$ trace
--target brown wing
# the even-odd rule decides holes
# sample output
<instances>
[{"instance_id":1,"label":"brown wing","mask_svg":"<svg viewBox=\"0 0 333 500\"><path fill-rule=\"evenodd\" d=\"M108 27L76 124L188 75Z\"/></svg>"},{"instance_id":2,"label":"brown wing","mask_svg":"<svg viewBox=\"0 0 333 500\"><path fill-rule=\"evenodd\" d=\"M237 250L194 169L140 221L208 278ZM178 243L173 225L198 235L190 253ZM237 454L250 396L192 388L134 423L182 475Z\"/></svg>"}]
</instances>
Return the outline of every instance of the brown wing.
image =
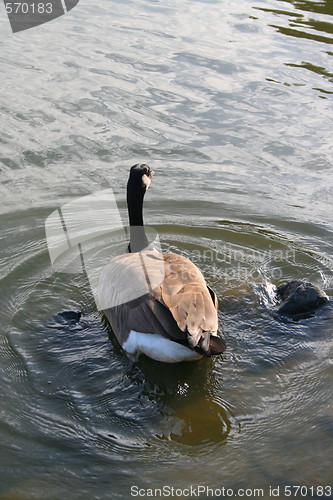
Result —
<instances>
[{"instance_id":1,"label":"brown wing","mask_svg":"<svg viewBox=\"0 0 333 500\"><path fill-rule=\"evenodd\" d=\"M207 286L200 270L188 259L180 255L170 253L160 254L154 251L146 251L139 254L133 254L125 255L115 259L116 265L110 272L105 273L102 282L107 282L107 296L116 297L123 294L124 290L144 280L147 285L147 292L139 297L109 308L102 308L110 323L118 339L121 343L125 340L131 329L148 333L157 333L194 348L198 347L208 354L210 347L210 337L217 334L218 325L216 296ZM161 275L161 262L162 261L163 272ZM112 278L116 269L116 276Z\"/></svg>"},{"instance_id":2,"label":"brown wing","mask_svg":"<svg viewBox=\"0 0 333 500\"><path fill-rule=\"evenodd\" d=\"M188 259L180 255L169 253L163 254L165 269L165 276L163 282L152 291L154 297L169 310L177 325L180 330L187 334L187 339L190 347L200 346L206 352L209 348L209 341L211 334L216 335L218 327L218 320L216 308L201 271Z\"/></svg>"}]
</instances>

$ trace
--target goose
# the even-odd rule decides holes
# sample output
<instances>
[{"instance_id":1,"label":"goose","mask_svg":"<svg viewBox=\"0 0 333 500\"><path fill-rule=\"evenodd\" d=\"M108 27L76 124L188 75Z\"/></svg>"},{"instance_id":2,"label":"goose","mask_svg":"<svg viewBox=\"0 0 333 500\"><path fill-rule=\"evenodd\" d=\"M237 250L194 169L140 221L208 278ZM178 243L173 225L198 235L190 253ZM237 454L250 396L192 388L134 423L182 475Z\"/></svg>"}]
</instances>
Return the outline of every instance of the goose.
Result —
<instances>
[{"instance_id":1,"label":"goose","mask_svg":"<svg viewBox=\"0 0 333 500\"><path fill-rule=\"evenodd\" d=\"M127 253L113 258L111 263L105 266L99 281L99 295L101 303L112 306L101 308L111 327L120 345L131 360L137 360L141 353L157 361L169 363L195 360L213 355L222 354L226 348L225 341L218 335L218 306L216 294L206 283L201 271L190 259L175 253L161 253L148 243L143 220L143 201L146 192L151 183L153 172L147 164L137 164L131 167L127 187L127 201L129 220L130 239Z\"/></svg>"}]
</instances>

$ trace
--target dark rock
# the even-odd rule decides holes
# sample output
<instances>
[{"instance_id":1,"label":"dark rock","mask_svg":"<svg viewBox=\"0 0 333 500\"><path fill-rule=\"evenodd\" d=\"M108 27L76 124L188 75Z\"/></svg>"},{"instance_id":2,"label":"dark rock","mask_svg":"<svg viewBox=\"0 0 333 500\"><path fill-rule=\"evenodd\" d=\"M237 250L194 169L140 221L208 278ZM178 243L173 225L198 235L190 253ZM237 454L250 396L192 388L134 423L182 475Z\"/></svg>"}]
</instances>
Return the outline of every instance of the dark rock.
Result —
<instances>
[{"instance_id":1,"label":"dark rock","mask_svg":"<svg viewBox=\"0 0 333 500\"><path fill-rule=\"evenodd\" d=\"M79 321L82 313L80 311L67 310L58 313L54 316L55 320L61 324L68 323L75 323Z\"/></svg>"},{"instance_id":2,"label":"dark rock","mask_svg":"<svg viewBox=\"0 0 333 500\"><path fill-rule=\"evenodd\" d=\"M294 319L311 316L319 307L328 302L328 297L319 287L308 282L295 280L283 285L280 285L277 289L277 297L281 302L277 310L279 314L291 317Z\"/></svg>"}]
</instances>

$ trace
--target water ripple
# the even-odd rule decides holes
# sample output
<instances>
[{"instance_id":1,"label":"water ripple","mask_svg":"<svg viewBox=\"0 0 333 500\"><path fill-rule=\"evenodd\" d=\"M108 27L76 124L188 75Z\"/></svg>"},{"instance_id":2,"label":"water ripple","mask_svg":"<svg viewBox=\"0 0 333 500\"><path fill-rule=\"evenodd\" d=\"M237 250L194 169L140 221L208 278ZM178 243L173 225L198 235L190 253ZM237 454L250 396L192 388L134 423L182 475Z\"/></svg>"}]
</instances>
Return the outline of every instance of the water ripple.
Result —
<instances>
[{"instance_id":1,"label":"water ripple","mask_svg":"<svg viewBox=\"0 0 333 500\"><path fill-rule=\"evenodd\" d=\"M13 36L4 31L0 64L3 79L1 109L4 125L0 139L0 195L2 200L0 377L1 409L0 416L2 491L5 497L104 499L129 496L129 484L160 487L162 483L183 486L194 480L202 484L256 487L262 484L316 484L331 480L328 440L332 435L332 414L330 410L332 310L330 304L308 320L284 321L276 315L275 286L290 279L307 279L323 287L332 297L332 270L331 171L332 17L331 2L303 0L228 3L216 1L152 2L137 0L122 2L101 0L97 5L81 3L71 13L50 24ZM156 174L145 204L147 221L157 229L164 250L176 251L195 261L219 297L219 325L228 347L223 358L170 367L145 359L134 365L129 362L97 312L89 285L83 276L52 272L43 229L46 217L65 202L112 186L125 222L125 187L129 166L138 161L150 162Z\"/></svg>"}]
</instances>

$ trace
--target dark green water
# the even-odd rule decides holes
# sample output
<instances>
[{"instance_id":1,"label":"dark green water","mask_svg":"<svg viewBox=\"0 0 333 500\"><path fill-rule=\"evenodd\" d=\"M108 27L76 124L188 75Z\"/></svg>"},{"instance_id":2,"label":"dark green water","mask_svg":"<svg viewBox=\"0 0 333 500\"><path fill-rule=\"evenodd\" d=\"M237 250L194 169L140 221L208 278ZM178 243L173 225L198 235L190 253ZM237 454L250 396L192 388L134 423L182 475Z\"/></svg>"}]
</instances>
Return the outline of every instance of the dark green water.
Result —
<instances>
[{"instance_id":1,"label":"dark green water","mask_svg":"<svg viewBox=\"0 0 333 500\"><path fill-rule=\"evenodd\" d=\"M304 0L178 1L149 0L82 2L67 15L41 27L12 35L3 6L0 10L1 133L0 140L1 220L0 265L1 322L0 347L0 500L92 499L131 498L131 486L147 488L203 486L249 490L247 498L256 498L254 489L262 488L267 499L270 487L280 487L279 498L284 498L285 485L303 485L309 488L332 484L333 421L332 398L332 307L325 307L313 318L296 322L281 322L274 316L273 286L292 279L308 279L332 295L333 247L332 198L333 2ZM97 311L85 276L52 271L44 232L45 219L58 207L78 197L112 187L126 223L125 190L129 166L142 160L157 171L145 203L145 220L158 231L163 246L190 257L198 264L219 296L221 329L228 346L224 358L170 366L145 359L133 366L112 339ZM67 321L58 313L67 310L82 310L81 322Z\"/></svg>"}]
</instances>

